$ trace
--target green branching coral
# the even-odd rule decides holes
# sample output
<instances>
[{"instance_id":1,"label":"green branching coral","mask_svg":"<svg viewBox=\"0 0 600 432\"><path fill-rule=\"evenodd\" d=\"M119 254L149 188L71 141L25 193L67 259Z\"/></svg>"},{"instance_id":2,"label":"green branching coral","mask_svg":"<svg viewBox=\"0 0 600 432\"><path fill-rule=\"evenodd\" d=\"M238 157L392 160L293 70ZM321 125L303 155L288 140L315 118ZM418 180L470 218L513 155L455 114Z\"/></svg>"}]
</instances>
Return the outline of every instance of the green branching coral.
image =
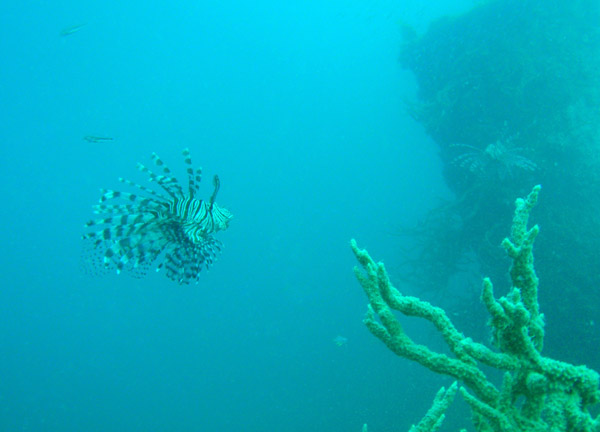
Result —
<instances>
[{"instance_id":1,"label":"green branching coral","mask_svg":"<svg viewBox=\"0 0 600 432\"><path fill-rule=\"evenodd\" d=\"M445 417L445 413L449 406L453 402L458 386L456 380L447 390L443 386L438 392L435 397L431 407L426 414L418 424L412 426L409 432L435 432L440 428Z\"/></svg>"},{"instance_id":2,"label":"green branching coral","mask_svg":"<svg viewBox=\"0 0 600 432\"><path fill-rule=\"evenodd\" d=\"M364 322L370 331L397 355L416 361L434 372L451 376L463 382L460 392L471 408L475 427L479 431L547 431L600 432L600 416L594 417L588 409L600 402L599 374L584 366L576 366L542 356L544 321L538 305L538 279L534 271L532 247L539 230L537 224L528 230L527 225L530 212L536 203L540 187L536 186L526 198L517 200L510 237L501 242L512 261L510 272L512 285L507 295L496 299L491 281L487 278L483 281L482 300L491 317L489 322L492 332L495 349L491 349L466 337L455 328L445 311L417 298L403 295L391 283L383 263L376 263L365 250L359 249L354 239L350 245L361 267L353 269L369 300L368 310ZM452 354L448 356L416 343L405 332L394 311L407 316L419 317L430 321L442 335ZM481 369L482 364L504 372L501 385L494 384ZM419 431L439 429L447 402L441 411L436 412L438 421L420 424Z\"/></svg>"}]
</instances>

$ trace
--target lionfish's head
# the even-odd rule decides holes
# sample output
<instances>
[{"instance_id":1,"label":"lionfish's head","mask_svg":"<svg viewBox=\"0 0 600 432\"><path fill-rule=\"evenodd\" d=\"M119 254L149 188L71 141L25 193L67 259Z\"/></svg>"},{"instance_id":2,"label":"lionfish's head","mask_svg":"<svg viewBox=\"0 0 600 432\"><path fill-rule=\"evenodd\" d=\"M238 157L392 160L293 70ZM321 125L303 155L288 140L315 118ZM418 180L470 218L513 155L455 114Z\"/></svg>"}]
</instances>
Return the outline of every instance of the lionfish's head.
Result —
<instances>
[{"instance_id":1,"label":"lionfish's head","mask_svg":"<svg viewBox=\"0 0 600 432\"><path fill-rule=\"evenodd\" d=\"M212 214L214 225L214 232L227 229L230 221L234 217L230 211L223 207L218 206L216 203L213 203L211 212Z\"/></svg>"}]
</instances>

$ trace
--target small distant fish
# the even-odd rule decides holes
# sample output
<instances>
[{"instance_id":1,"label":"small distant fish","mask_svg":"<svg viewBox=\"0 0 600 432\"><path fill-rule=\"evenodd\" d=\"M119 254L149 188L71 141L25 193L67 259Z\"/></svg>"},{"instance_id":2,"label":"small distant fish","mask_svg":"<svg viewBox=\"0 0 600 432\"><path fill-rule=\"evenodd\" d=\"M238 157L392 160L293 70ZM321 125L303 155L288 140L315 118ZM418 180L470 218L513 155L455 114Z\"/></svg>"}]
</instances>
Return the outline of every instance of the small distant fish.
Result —
<instances>
[{"instance_id":1,"label":"small distant fish","mask_svg":"<svg viewBox=\"0 0 600 432\"><path fill-rule=\"evenodd\" d=\"M82 23L84 24L80 24L69 26L64 28L60 31L59 35L63 37L69 36L77 32L87 25L87 23Z\"/></svg>"},{"instance_id":2,"label":"small distant fish","mask_svg":"<svg viewBox=\"0 0 600 432\"><path fill-rule=\"evenodd\" d=\"M342 336L338 335L333 340L334 344L339 347L346 345L348 341L348 339Z\"/></svg>"},{"instance_id":3,"label":"small distant fish","mask_svg":"<svg viewBox=\"0 0 600 432\"><path fill-rule=\"evenodd\" d=\"M93 143L100 143L114 140L112 137L102 136L86 135L83 139L88 142Z\"/></svg>"}]
</instances>

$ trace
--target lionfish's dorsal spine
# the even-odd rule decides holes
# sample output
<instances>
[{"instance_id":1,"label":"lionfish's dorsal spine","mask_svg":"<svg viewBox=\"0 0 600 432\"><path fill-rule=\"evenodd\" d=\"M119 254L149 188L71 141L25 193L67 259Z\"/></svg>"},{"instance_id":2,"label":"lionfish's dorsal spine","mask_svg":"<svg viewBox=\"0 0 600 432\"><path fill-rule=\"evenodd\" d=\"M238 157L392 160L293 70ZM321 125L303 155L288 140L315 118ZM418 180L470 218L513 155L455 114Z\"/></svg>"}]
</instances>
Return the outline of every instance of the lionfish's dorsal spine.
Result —
<instances>
[{"instance_id":1,"label":"lionfish's dorsal spine","mask_svg":"<svg viewBox=\"0 0 600 432\"><path fill-rule=\"evenodd\" d=\"M159 176L163 180L164 184L171 188L176 196L180 197L184 197L185 195L181 186L178 181L171 173L170 169L160 158L156 153L152 153L151 157L157 167L163 170L163 176Z\"/></svg>"},{"instance_id":2,"label":"lionfish's dorsal spine","mask_svg":"<svg viewBox=\"0 0 600 432\"><path fill-rule=\"evenodd\" d=\"M220 181L218 175L214 175L213 180L214 190L209 202L209 211L212 211L215 200L220 187Z\"/></svg>"},{"instance_id":3,"label":"lionfish's dorsal spine","mask_svg":"<svg viewBox=\"0 0 600 432\"><path fill-rule=\"evenodd\" d=\"M160 185L165 192L172 198L177 198L180 196L177 190L174 191L171 186L172 180L170 177L160 176L156 174L144 165L138 162L137 166L139 170L143 172L149 176L149 180L155 182Z\"/></svg>"},{"instance_id":4,"label":"lionfish's dorsal spine","mask_svg":"<svg viewBox=\"0 0 600 432\"><path fill-rule=\"evenodd\" d=\"M158 193L152 189L139 184L127 179L123 178L119 178L119 181L130 186L138 189L143 192L156 198L160 201L167 201L170 199L166 197L165 196Z\"/></svg>"},{"instance_id":5,"label":"lionfish's dorsal spine","mask_svg":"<svg viewBox=\"0 0 600 432\"><path fill-rule=\"evenodd\" d=\"M192 161L188 147L182 152L186 166L186 170L188 177L189 193L190 197L194 198L197 191L199 191L199 184L201 181L202 168L200 167L194 170L192 166Z\"/></svg>"}]
</instances>

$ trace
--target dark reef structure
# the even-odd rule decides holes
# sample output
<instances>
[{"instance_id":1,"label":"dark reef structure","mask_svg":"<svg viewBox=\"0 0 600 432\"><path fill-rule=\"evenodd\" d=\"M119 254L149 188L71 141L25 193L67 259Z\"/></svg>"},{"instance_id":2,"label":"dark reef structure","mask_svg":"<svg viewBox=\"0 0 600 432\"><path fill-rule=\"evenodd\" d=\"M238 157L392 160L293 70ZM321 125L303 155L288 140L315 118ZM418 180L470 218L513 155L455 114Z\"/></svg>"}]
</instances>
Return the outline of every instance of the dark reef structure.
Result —
<instances>
[{"instance_id":1,"label":"dark reef structure","mask_svg":"<svg viewBox=\"0 0 600 432\"><path fill-rule=\"evenodd\" d=\"M545 292L540 293L540 300L551 319L547 324L554 341L548 340L548 351L562 345L557 341L576 340L573 350L566 355L566 360L582 362L600 368L600 191L600 24L600 2L596 0L500 0L487 2L460 16L444 18L433 23L425 34L417 35L406 28L401 55L401 64L415 74L418 86L418 99L409 105L409 112L423 126L439 147L446 182L455 195L453 200L434 210L416 234L422 252L410 261L413 277L430 286L439 286L450 279L468 256L482 273L501 281L503 271L496 263L502 252L498 246L508 225L489 225L501 214L510 214L513 195L523 195L533 184L541 183L547 192L536 218L546 234L538 244L537 266L544 279Z\"/></svg>"}]
</instances>

